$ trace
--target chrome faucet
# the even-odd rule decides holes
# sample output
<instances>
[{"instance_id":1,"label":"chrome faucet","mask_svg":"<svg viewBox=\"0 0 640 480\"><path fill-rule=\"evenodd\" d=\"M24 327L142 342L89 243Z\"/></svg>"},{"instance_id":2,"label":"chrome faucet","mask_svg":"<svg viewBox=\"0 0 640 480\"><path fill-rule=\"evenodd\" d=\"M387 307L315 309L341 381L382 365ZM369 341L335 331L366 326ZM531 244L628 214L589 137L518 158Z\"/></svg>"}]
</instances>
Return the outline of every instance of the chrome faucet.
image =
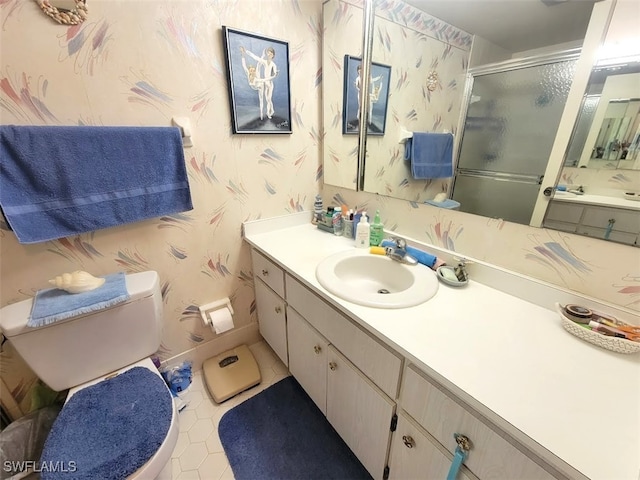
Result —
<instances>
[{"instance_id":1,"label":"chrome faucet","mask_svg":"<svg viewBox=\"0 0 640 480\"><path fill-rule=\"evenodd\" d=\"M385 247L386 255L393 260L398 262L407 264L414 265L418 263L416 259L407 253L406 246L406 241L401 238L393 238L395 245L391 246Z\"/></svg>"}]
</instances>

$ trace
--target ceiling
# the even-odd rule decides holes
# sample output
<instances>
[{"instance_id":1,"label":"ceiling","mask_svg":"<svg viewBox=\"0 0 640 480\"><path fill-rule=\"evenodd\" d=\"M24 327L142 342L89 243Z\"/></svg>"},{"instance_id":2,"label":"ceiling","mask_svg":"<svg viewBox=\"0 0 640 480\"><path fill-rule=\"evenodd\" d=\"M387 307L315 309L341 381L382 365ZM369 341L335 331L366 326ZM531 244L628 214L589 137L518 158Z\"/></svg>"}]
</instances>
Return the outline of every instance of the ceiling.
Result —
<instances>
[{"instance_id":1,"label":"ceiling","mask_svg":"<svg viewBox=\"0 0 640 480\"><path fill-rule=\"evenodd\" d=\"M471 34L476 34L493 43L512 52L517 52L584 39L594 0L431 0L404 0L408 3Z\"/></svg>"}]
</instances>

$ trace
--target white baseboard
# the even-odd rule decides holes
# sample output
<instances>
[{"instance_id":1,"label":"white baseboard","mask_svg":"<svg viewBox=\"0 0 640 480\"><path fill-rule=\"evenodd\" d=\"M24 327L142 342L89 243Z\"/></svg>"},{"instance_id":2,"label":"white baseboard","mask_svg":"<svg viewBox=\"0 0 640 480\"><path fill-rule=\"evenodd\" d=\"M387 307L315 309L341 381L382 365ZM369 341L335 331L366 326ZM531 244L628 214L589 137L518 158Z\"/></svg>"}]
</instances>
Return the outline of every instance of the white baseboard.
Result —
<instances>
[{"instance_id":1,"label":"white baseboard","mask_svg":"<svg viewBox=\"0 0 640 480\"><path fill-rule=\"evenodd\" d=\"M236 328L231 331L213 339L203 344L167 359L161 362L161 368L169 367L178 365L186 361L192 362L192 371L198 371L202 369L202 362L221 353L243 344L251 345L263 340L259 333L258 324L255 322L245 326Z\"/></svg>"}]
</instances>

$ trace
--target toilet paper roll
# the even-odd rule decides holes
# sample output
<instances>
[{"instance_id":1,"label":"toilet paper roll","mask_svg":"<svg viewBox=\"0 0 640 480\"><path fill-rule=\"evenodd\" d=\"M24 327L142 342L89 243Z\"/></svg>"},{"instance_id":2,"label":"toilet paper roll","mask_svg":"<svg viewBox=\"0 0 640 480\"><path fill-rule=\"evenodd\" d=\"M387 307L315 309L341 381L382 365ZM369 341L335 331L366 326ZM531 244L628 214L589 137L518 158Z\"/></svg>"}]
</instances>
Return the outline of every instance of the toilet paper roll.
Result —
<instances>
[{"instance_id":1,"label":"toilet paper roll","mask_svg":"<svg viewBox=\"0 0 640 480\"><path fill-rule=\"evenodd\" d=\"M235 327L234 326L232 315L228 307L224 307L207 313L209 318L211 327L213 331L217 334L223 333Z\"/></svg>"}]
</instances>

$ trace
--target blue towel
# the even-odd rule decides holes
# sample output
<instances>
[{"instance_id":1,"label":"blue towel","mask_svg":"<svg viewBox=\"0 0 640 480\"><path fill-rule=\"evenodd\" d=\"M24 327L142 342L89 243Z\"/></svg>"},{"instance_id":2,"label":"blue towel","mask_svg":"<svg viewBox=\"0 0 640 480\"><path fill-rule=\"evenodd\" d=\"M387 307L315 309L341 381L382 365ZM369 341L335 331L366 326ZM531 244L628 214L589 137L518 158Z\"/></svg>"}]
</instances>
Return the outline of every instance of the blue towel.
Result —
<instances>
[{"instance_id":1,"label":"blue towel","mask_svg":"<svg viewBox=\"0 0 640 480\"><path fill-rule=\"evenodd\" d=\"M36 243L193 209L192 205L179 128L173 127L100 127L78 126L20 126L6 125L0 127L0 205L10 226L14 231L20 243Z\"/></svg>"},{"instance_id":2,"label":"blue towel","mask_svg":"<svg viewBox=\"0 0 640 480\"><path fill-rule=\"evenodd\" d=\"M59 465L58 469L41 469L42 480L83 479L119 480L127 478L142 466L154 455L165 439L169 430L173 413L172 398L160 376L145 367L134 367L112 378L87 387L74 394L63 407L46 440L40 459L41 465Z\"/></svg>"},{"instance_id":3,"label":"blue towel","mask_svg":"<svg viewBox=\"0 0 640 480\"><path fill-rule=\"evenodd\" d=\"M450 133L428 133L414 132L412 138L407 139L405 143L405 160L409 160L411 164L411 173L414 179L448 178L453 176L453 135Z\"/></svg>"},{"instance_id":4,"label":"blue towel","mask_svg":"<svg viewBox=\"0 0 640 480\"><path fill-rule=\"evenodd\" d=\"M126 286L125 274L122 272L104 276L106 281L102 286L90 291L73 294L57 288L47 289L38 291L34 299L30 317L27 324L28 327L38 327L58 321L109 307L128 300L129 296Z\"/></svg>"}]
</instances>

